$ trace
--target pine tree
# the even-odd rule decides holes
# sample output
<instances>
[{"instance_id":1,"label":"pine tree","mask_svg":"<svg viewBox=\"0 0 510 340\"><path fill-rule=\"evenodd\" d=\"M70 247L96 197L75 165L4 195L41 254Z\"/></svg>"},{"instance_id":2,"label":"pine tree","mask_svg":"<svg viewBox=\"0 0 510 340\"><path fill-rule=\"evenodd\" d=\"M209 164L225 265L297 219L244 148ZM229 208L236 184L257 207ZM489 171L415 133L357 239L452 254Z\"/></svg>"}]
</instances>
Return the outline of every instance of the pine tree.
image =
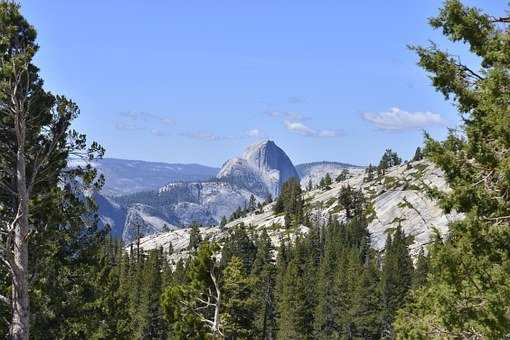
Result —
<instances>
[{"instance_id":1,"label":"pine tree","mask_svg":"<svg viewBox=\"0 0 510 340\"><path fill-rule=\"evenodd\" d=\"M178 339L204 339L212 337L214 338L222 335L222 327L220 317L222 298L220 287L219 267L214 256L217 250L217 246L206 241L201 244L192 260L191 260L186 272L186 283L182 284L175 284L168 287L164 290L161 299L161 303L165 319L169 322L172 336Z\"/></svg>"},{"instance_id":2,"label":"pine tree","mask_svg":"<svg viewBox=\"0 0 510 340\"><path fill-rule=\"evenodd\" d=\"M162 263L163 263L161 250L152 250L149 254L148 258L145 264L144 272L144 299L143 304L144 314L144 324L143 339L165 339L166 330L166 325L163 318L163 314L160 302L160 298L163 290L162 269Z\"/></svg>"},{"instance_id":3,"label":"pine tree","mask_svg":"<svg viewBox=\"0 0 510 340\"><path fill-rule=\"evenodd\" d=\"M96 284L101 290L99 297L95 302L95 309L94 313L97 313L101 320L98 324L93 334L88 337L91 339L132 339L131 317L128 306L129 304L129 290L124 286L125 282L121 281L125 278L126 263L119 243L110 241L105 244L101 251L101 269L98 275ZM45 335L48 336L47 329Z\"/></svg>"},{"instance_id":4,"label":"pine tree","mask_svg":"<svg viewBox=\"0 0 510 340\"><path fill-rule=\"evenodd\" d=\"M251 211L249 212L255 211L256 207L256 200L254 195L252 194L251 193L249 200L248 210Z\"/></svg>"},{"instance_id":5,"label":"pine tree","mask_svg":"<svg viewBox=\"0 0 510 340\"><path fill-rule=\"evenodd\" d=\"M219 225L220 229L223 229L228 222L225 216L222 216L221 220Z\"/></svg>"},{"instance_id":6,"label":"pine tree","mask_svg":"<svg viewBox=\"0 0 510 340\"><path fill-rule=\"evenodd\" d=\"M240 258L234 256L230 258L227 266L223 272L222 288L224 301L221 314L221 318L225 339L252 339L254 334L255 302L252 295L253 285L253 280L248 277L245 273L244 266Z\"/></svg>"},{"instance_id":7,"label":"pine tree","mask_svg":"<svg viewBox=\"0 0 510 340\"><path fill-rule=\"evenodd\" d=\"M346 181L349 175L349 170L347 169L343 169L341 173L337 176L336 181L337 182Z\"/></svg>"},{"instance_id":8,"label":"pine tree","mask_svg":"<svg viewBox=\"0 0 510 340\"><path fill-rule=\"evenodd\" d=\"M417 257L416 260L415 270L413 278L413 286L414 288L418 288L424 286L426 282L429 271L429 260L427 256L425 255L423 247L421 247Z\"/></svg>"},{"instance_id":9,"label":"pine tree","mask_svg":"<svg viewBox=\"0 0 510 340\"><path fill-rule=\"evenodd\" d=\"M101 186L102 180L96 182L96 172L89 167L68 168L68 155L77 155L91 160L105 152L97 143L88 148L85 136L74 131L69 127L79 112L77 105L64 97L51 94L43 89L43 83L32 61L37 50L35 29L21 16L18 5L13 2L0 2L0 9L0 66L0 186L0 194L2 205L0 212L0 238L5 247L0 253L1 263L8 267L10 287L8 298L5 291L0 291L0 302L10 305L9 336L15 339L28 339L30 334L30 291L34 292L29 282L31 271L37 261L50 262L49 258L40 258L38 252L43 252L52 246L64 250L66 246L76 247L70 239L58 237L79 235L82 228L85 246L93 237L94 219L90 216L95 206L90 198L79 199L83 188L93 189ZM60 276L68 279L78 273L70 266L66 267L73 273L68 273L53 266ZM69 299L77 297L78 292L62 292L60 298L67 303L72 303ZM42 299L58 299L52 291L39 291ZM38 276L43 289L47 287L42 276ZM64 231L62 225L70 224L68 231ZM47 237L34 237L39 231ZM83 259L78 249L77 259ZM56 240L67 240L60 245Z\"/></svg>"},{"instance_id":10,"label":"pine tree","mask_svg":"<svg viewBox=\"0 0 510 340\"><path fill-rule=\"evenodd\" d=\"M386 149L379 163L378 170L380 173L384 174L388 168L399 165L403 162L396 152L394 152L390 149Z\"/></svg>"},{"instance_id":11,"label":"pine tree","mask_svg":"<svg viewBox=\"0 0 510 340\"><path fill-rule=\"evenodd\" d=\"M374 178L374 170L375 172L374 165L373 167L371 163L365 170L366 176L364 179L365 182L369 182L373 180Z\"/></svg>"},{"instance_id":12,"label":"pine tree","mask_svg":"<svg viewBox=\"0 0 510 340\"><path fill-rule=\"evenodd\" d=\"M255 333L255 338L270 339L274 339L276 335L276 303L275 299L276 279L276 267L273 258L273 246L265 228L257 239L257 253L255 258L251 275L254 282L253 298L254 298L256 311L254 323Z\"/></svg>"},{"instance_id":13,"label":"pine tree","mask_svg":"<svg viewBox=\"0 0 510 340\"><path fill-rule=\"evenodd\" d=\"M430 20L432 27L438 29L451 41L464 43L475 57L475 63L463 64L458 57L440 49L434 43L429 47L413 47L419 58L419 65L427 71L434 87L448 99L452 100L461 116L463 124L458 131L451 130L446 140L439 142L426 136L425 154L443 170L452 192L438 195L446 213L453 209L466 215L463 220L450 224L448 236L438 239L429 249L430 272L425 286L417 290L412 303L401 314L396 327L400 337L423 337L428 336L460 338L503 338L510 333L510 250L508 246L510 238L510 204L508 198L510 187L508 179L510 142L508 135L510 125L508 111L510 100L508 85L510 80L509 70L510 64L508 38L510 33L508 16L504 17L488 14L477 8L463 5L460 0L447 0L438 15Z\"/></svg>"},{"instance_id":14,"label":"pine tree","mask_svg":"<svg viewBox=\"0 0 510 340\"><path fill-rule=\"evenodd\" d=\"M242 262L245 275L251 272L257 249L254 243L248 235L244 223L236 226L226 240L222 249L221 263L222 267L226 267L232 257L238 257Z\"/></svg>"},{"instance_id":15,"label":"pine tree","mask_svg":"<svg viewBox=\"0 0 510 340\"><path fill-rule=\"evenodd\" d=\"M365 200L363 194L360 190L355 190L349 185L342 187L339 194L338 202L341 207L345 210L345 215L348 220L354 217L363 215L364 206L365 204Z\"/></svg>"},{"instance_id":16,"label":"pine tree","mask_svg":"<svg viewBox=\"0 0 510 340\"><path fill-rule=\"evenodd\" d=\"M412 161L419 161L423 159L423 153L421 147L417 147L417 148L414 155L412 159Z\"/></svg>"},{"instance_id":17,"label":"pine tree","mask_svg":"<svg viewBox=\"0 0 510 340\"><path fill-rule=\"evenodd\" d=\"M190 234L188 247L188 251L193 252L197 250L200 245L202 241L201 233L200 232L199 225L195 223L193 223L190 227Z\"/></svg>"},{"instance_id":18,"label":"pine tree","mask_svg":"<svg viewBox=\"0 0 510 340\"><path fill-rule=\"evenodd\" d=\"M386 242L380 283L382 304L382 329L384 337L394 337L393 324L397 310L404 306L408 299L408 293L412 285L413 273L414 268L408 247L409 241L402 230L399 224L392 236L388 234Z\"/></svg>"}]
</instances>

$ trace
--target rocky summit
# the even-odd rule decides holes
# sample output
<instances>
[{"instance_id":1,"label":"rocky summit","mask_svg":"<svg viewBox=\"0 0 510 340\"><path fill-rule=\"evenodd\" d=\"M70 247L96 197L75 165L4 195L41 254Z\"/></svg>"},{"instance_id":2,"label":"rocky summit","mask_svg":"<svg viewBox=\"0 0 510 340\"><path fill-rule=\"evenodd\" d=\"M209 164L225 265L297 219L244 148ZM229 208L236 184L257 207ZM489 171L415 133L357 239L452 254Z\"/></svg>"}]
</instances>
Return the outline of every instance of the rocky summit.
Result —
<instances>
[{"instance_id":1,"label":"rocky summit","mask_svg":"<svg viewBox=\"0 0 510 340\"><path fill-rule=\"evenodd\" d=\"M246 207L252 195L256 202L262 202L270 196L276 197L280 191L283 183L292 177L299 178L299 175L287 154L272 141L267 140L248 146L242 157L236 157L226 161L215 177L198 181L172 181L153 190L146 190L118 196L110 196L96 195L100 211L100 219L103 224L110 224L116 235L122 235L123 241L130 242L140 236L156 234L185 227L194 222L209 226L218 224L224 216L228 218L236 209Z\"/></svg>"},{"instance_id":2,"label":"rocky summit","mask_svg":"<svg viewBox=\"0 0 510 340\"><path fill-rule=\"evenodd\" d=\"M446 233L449 222L463 217L455 212L446 215L434 200L427 196L426 191L433 188L442 191L450 190L444 180L443 173L429 161L417 161L391 168L384 174L368 180L364 171L359 168L351 172L346 180L333 183L327 188L315 188L304 193L304 198L307 212L315 222L325 224L330 216L340 219L346 218L340 205L338 198L341 189L348 185L355 189L361 189L365 196L369 201L373 213L368 227L371 234L372 245L377 249L382 249L385 243L387 232L400 225L405 233L414 238L410 249L415 255L421 247L428 243L435 232ZM260 210L233 221L221 228L217 227L204 228L200 229L204 237L221 241L226 238L236 225L243 224L255 232L266 230L275 245L278 245L281 239L290 233L284 226L284 216L273 212L274 202L266 205ZM155 234L142 238L140 243L142 248L147 249L162 248L166 249L172 245L174 260L186 256L190 229L186 228L177 231ZM308 232L308 228L303 225L291 231L291 235Z\"/></svg>"},{"instance_id":3,"label":"rocky summit","mask_svg":"<svg viewBox=\"0 0 510 340\"><path fill-rule=\"evenodd\" d=\"M284 182L293 177L299 178L299 175L291 161L284 151L280 148L271 140L266 140L252 145L247 148L242 157L234 158L226 162L220 170L217 177L234 183L262 196L272 195L273 197L277 196Z\"/></svg>"}]
</instances>

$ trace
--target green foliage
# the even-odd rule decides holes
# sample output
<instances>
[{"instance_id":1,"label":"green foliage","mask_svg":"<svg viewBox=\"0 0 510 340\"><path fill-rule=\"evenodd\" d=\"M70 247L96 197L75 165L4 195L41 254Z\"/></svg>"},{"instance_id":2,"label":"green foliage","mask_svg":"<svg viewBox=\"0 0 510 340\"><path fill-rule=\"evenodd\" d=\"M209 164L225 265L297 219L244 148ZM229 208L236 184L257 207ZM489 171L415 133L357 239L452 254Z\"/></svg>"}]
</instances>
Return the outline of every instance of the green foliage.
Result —
<instances>
[{"instance_id":1,"label":"green foliage","mask_svg":"<svg viewBox=\"0 0 510 340\"><path fill-rule=\"evenodd\" d=\"M355 190L349 185L342 187L339 194L338 201L339 205L345 210L345 214L347 219L351 219L355 216L361 216L364 211L366 202L363 193L359 190Z\"/></svg>"},{"instance_id":2,"label":"green foliage","mask_svg":"<svg viewBox=\"0 0 510 340\"><path fill-rule=\"evenodd\" d=\"M243 262L240 258L234 256L230 258L227 266L223 272L223 279L222 286L224 302L221 312L221 320L224 331L224 335L226 339L253 339L254 328L253 324L255 315L255 301L252 294L254 283L252 279L246 274Z\"/></svg>"},{"instance_id":3,"label":"green foliage","mask_svg":"<svg viewBox=\"0 0 510 340\"><path fill-rule=\"evenodd\" d=\"M194 223L190 226L190 233L188 246L188 250L192 252L196 251L200 245L202 241L201 233L200 232L200 227L198 224Z\"/></svg>"},{"instance_id":4,"label":"green foliage","mask_svg":"<svg viewBox=\"0 0 510 340\"><path fill-rule=\"evenodd\" d=\"M399 165L403 162L396 152L394 152L390 149L386 149L386 150L381 159L378 166L378 172L382 174L384 174L388 168Z\"/></svg>"},{"instance_id":5,"label":"green foliage","mask_svg":"<svg viewBox=\"0 0 510 340\"><path fill-rule=\"evenodd\" d=\"M458 58L433 44L429 47L411 47L419 56L419 65L427 71L434 87L448 99L453 101L463 118L463 125L459 131L451 131L445 141L435 141L427 135L425 154L442 169L452 191L438 196L446 213L454 209L465 214L465 218L461 221L450 224L448 237L438 239L429 250L429 274L424 286L414 291L412 303L402 310L396 324L398 335L403 337L502 338L510 334L510 251L510 204L508 198L510 187L510 118L508 111L510 100L508 85L510 78L510 57L508 18L494 17L476 8L466 6L457 0L447 0L438 15L429 22L433 27L440 30L451 41L464 43L480 62L476 69L461 63Z\"/></svg>"},{"instance_id":6,"label":"green foliage","mask_svg":"<svg viewBox=\"0 0 510 340\"><path fill-rule=\"evenodd\" d=\"M244 274L249 274L251 271L257 251L257 249L254 243L247 233L246 228L243 223L233 228L226 240L222 249L221 264L223 268L229 263L232 257L236 257L242 261Z\"/></svg>"},{"instance_id":7,"label":"green foliage","mask_svg":"<svg viewBox=\"0 0 510 340\"><path fill-rule=\"evenodd\" d=\"M391 234L387 235L385 250L380 282L382 303L382 319L383 335L392 337L394 333L393 326L392 327L396 311L405 305L408 300L408 293L412 285L414 268L408 247L410 241L403 232L399 223L395 231Z\"/></svg>"},{"instance_id":8,"label":"green foliage","mask_svg":"<svg viewBox=\"0 0 510 340\"><path fill-rule=\"evenodd\" d=\"M343 169L341 173L336 177L336 182L339 182L347 180L350 174L348 169Z\"/></svg>"},{"instance_id":9,"label":"green foliage","mask_svg":"<svg viewBox=\"0 0 510 340\"><path fill-rule=\"evenodd\" d=\"M303 202L301 186L298 180L293 177L283 184L282 191L275 204L273 210L276 214L283 213L289 218L289 224L294 221L297 223L301 222L303 218L303 210L304 202Z\"/></svg>"},{"instance_id":10,"label":"green foliage","mask_svg":"<svg viewBox=\"0 0 510 340\"><path fill-rule=\"evenodd\" d=\"M412 161L418 161L422 160L424 156L421 147L417 147L417 148L414 155L412 159Z\"/></svg>"},{"instance_id":11,"label":"green foliage","mask_svg":"<svg viewBox=\"0 0 510 340\"><path fill-rule=\"evenodd\" d=\"M376 168L371 164L369 164L369 165L365 170L366 177L364 179L365 182L369 182L373 180L374 178L374 173L376 170Z\"/></svg>"}]
</instances>

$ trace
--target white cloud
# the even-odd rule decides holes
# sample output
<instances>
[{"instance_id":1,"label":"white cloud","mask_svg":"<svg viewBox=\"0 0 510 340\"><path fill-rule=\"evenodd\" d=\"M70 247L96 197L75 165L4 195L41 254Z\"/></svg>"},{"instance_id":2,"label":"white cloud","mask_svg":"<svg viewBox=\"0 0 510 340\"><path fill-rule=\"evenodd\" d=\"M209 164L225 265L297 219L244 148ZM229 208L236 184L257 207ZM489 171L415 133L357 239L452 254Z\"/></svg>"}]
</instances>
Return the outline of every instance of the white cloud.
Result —
<instances>
[{"instance_id":1,"label":"white cloud","mask_svg":"<svg viewBox=\"0 0 510 340\"><path fill-rule=\"evenodd\" d=\"M410 112L402 110L397 107L392 107L389 111L377 113L366 112L361 114L362 118L378 128L383 130L394 131L423 128L434 125L445 125L446 121L438 114L430 112Z\"/></svg>"},{"instance_id":2,"label":"white cloud","mask_svg":"<svg viewBox=\"0 0 510 340\"><path fill-rule=\"evenodd\" d=\"M314 129L308 126L301 121L297 121L285 120L284 123L285 126L288 131L304 136L308 137L329 138L334 138L342 136L341 130L321 129Z\"/></svg>"},{"instance_id":3,"label":"white cloud","mask_svg":"<svg viewBox=\"0 0 510 340\"><path fill-rule=\"evenodd\" d=\"M307 126L303 123L298 121L293 121L285 120L284 123L286 129L292 132L305 136L312 136L316 134L316 131Z\"/></svg>"},{"instance_id":4,"label":"white cloud","mask_svg":"<svg viewBox=\"0 0 510 340\"><path fill-rule=\"evenodd\" d=\"M253 128L255 129L251 129L247 131L246 130L246 135L249 137L259 137L263 134L262 133L259 129Z\"/></svg>"},{"instance_id":5,"label":"white cloud","mask_svg":"<svg viewBox=\"0 0 510 340\"><path fill-rule=\"evenodd\" d=\"M193 131L195 132L191 132L181 133L181 135L196 140L213 141L230 140L237 139L239 139L233 136L223 136L215 134L210 132L200 131Z\"/></svg>"}]
</instances>

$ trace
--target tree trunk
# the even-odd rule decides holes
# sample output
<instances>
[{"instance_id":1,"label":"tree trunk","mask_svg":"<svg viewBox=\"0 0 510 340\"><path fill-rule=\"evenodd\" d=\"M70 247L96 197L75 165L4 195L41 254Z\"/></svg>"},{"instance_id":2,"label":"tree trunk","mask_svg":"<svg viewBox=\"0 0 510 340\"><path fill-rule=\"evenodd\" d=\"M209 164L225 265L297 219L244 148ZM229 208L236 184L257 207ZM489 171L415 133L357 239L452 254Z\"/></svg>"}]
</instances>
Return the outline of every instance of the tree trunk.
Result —
<instances>
[{"instance_id":1,"label":"tree trunk","mask_svg":"<svg viewBox=\"0 0 510 340\"><path fill-rule=\"evenodd\" d=\"M28 203L28 196L26 174L26 165L24 152L25 136L25 120L18 113L16 116L16 132L18 147L16 158L16 171L17 181L18 207L17 215L18 219L15 225L14 232L13 258L12 315L12 321L10 327L10 334L13 339L18 340L28 340L29 336L29 307L28 284L28 233L29 227L28 216L29 212Z\"/></svg>"}]
</instances>

